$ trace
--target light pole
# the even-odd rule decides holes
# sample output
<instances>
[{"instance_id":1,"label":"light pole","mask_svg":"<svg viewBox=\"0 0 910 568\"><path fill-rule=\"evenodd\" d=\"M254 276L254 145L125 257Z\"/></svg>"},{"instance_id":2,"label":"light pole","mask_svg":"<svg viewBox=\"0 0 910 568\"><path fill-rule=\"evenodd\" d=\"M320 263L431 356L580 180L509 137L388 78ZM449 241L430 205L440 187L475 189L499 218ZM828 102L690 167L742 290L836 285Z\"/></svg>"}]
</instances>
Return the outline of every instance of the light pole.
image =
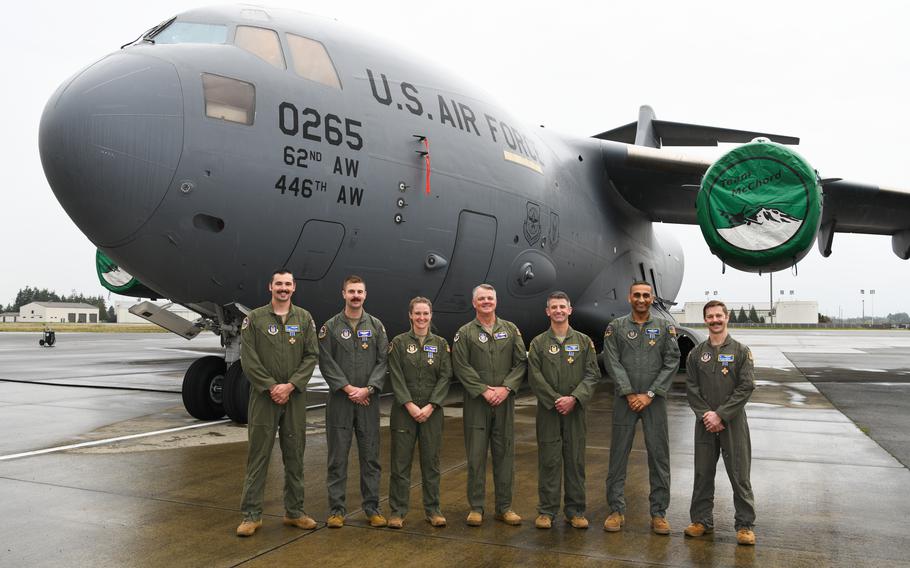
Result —
<instances>
[{"instance_id":1,"label":"light pole","mask_svg":"<svg viewBox=\"0 0 910 568\"><path fill-rule=\"evenodd\" d=\"M874 311L874 300L875 290L870 288L871 315L872 319L872 325L874 328L874 318L875 320Z\"/></svg>"},{"instance_id":2,"label":"light pole","mask_svg":"<svg viewBox=\"0 0 910 568\"><path fill-rule=\"evenodd\" d=\"M864 326L865 322L865 311L864 307L865 299L864 297L865 291L864 289L860 289L862 308L861 326Z\"/></svg>"}]
</instances>

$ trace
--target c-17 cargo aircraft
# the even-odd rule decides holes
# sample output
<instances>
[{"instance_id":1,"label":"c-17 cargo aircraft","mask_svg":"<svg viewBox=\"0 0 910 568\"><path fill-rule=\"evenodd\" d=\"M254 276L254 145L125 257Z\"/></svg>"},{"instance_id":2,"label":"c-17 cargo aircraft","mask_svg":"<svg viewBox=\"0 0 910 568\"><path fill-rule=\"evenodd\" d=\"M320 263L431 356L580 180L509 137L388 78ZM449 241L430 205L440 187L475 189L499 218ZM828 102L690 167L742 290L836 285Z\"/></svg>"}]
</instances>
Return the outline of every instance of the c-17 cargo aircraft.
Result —
<instances>
[{"instance_id":1,"label":"c-17 cargo aircraft","mask_svg":"<svg viewBox=\"0 0 910 568\"><path fill-rule=\"evenodd\" d=\"M417 294L433 298L437 331L448 336L472 316L471 287L486 281L498 288L499 312L531 337L547 326L541 310L545 296L558 288L574 299L573 325L598 339L610 319L627 312L626 290L634 279L651 282L658 300L653 308L666 318L681 284L684 262L681 244L657 231L656 222L699 224L714 254L732 268L770 272L798 263L816 240L823 255L830 255L834 232L889 234L898 257L910 257L910 192L820 177L803 158L783 145L799 143L792 137L658 120L650 108L642 107L636 122L586 138L570 138L525 123L469 85L330 20L289 11L243 5L190 10L164 22L64 82L48 101L40 126L40 152L47 179L65 211L96 246L101 283L118 294L169 299L203 314L196 324L181 323L148 303L138 304L136 312L190 339L206 328L220 335L226 355L202 357L188 368L182 387L186 410L196 418L245 420L248 389L239 361L240 323L250 308L263 303L272 269L287 266L299 280L296 300L322 322L340 309L341 279L352 272L365 277L370 294L370 308L393 333L407 328L406 302ZM667 151L665 146L706 146L720 142L744 143L713 163ZM698 337L684 328L679 333L683 360Z\"/></svg>"}]
</instances>

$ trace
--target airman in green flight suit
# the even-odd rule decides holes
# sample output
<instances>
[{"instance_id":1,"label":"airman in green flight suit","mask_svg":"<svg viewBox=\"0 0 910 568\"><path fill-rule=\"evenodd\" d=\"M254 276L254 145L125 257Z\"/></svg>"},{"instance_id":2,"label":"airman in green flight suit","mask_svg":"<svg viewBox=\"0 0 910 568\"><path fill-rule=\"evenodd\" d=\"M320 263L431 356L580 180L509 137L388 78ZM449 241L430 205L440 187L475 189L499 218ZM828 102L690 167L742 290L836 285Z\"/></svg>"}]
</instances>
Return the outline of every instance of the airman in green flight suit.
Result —
<instances>
[{"instance_id":1,"label":"airman in green flight suit","mask_svg":"<svg viewBox=\"0 0 910 568\"><path fill-rule=\"evenodd\" d=\"M601 375L593 342L589 337L571 328L568 321L573 308L565 292L554 292L548 297L546 313L550 320L550 329L534 338L530 345L528 357L529 383L538 400L536 419L538 450L538 489L539 495L538 516L534 525L542 530L551 528L553 519L559 511L562 480L565 484L565 517L573 528L587 528L585 482L586 420L585 409L592 397Z\"/></svg>"},{"instance_id":2,"label":"airman in green flight suit","mask_svg":"<svg viewBox=\"0 0 910 568\"><path fill-rule=\"evenodd\" d=\"M408 509L410 489L410 478L415 444L419 444L424 510L428 522L435 527L445 527L446 521L440 510L440 483L439 454L441 447L444 419L442 405L447 394L452 376L452 370L449 346L445 339L431 332L432 304L429 299L419 296L412 299L409 306L410 331L396 336L390 343L389 361L390 379L395 399L391 412L391 468L389 498L391 511L388 527L401 528Z\"/></svg>"},{"instance_id":3,"label":"airman in green flight suit","mask_svg":"<svg viewBox=\"0 0 910 568\"><path fill-rule=\"evenodd\" d=\"M625 507L624 486L629 455L631 451L636 423L641 419L647 452L649 473L651 530L656 534L667 535L671 531L665 515L670 501L670 474L668 428L666 396L679 365L680 352L676 340L676 329L672 322L651 315L651 306L654 300L653 287L647 282L639 281L631 284L629 298L632 309L631 314L613 320L606 329L604 338L605 368L615 383L615 394L609 468L607 482L607 502L611 511L604 524L604 531L613 532L620 531L625 521Z\"/></svg>"},{"instance_id":4,"label":"airman in green flight suit","mask_svg":"<svg viewBox=\"0 0 910 568\"><path fill-rule=\"evenodd\" d=\"M468 526L480 526L483 521L485 495L486 463L488 447L492 452L496 519L513 526L521 524L521 517L512 510L514 471L514 396L524 378L527 367L527 355L520 332L513 323L498 318L495 312L497 303L496 290L488 284L481 284L472 291L472 301L476 315L475 319L460 328L453 341L453 372L464 387L463 416L468 467L467 496L471 510L466 520Z\"/></svg>"},{"instance_id":5,"label":"airman in green flight suit","mask_svg":"<svg viewBox=\"0 0 910 568\"><path fill-rule=\"evenodd\" d=\"M285 470L284 507L286 511L283 524L304 529L316 529L316 522L304 512L303 462L306 436L306 386L314 371L318 356L315 325L309 311L291 304L291 298L296 288L293 274L282 268L274 272L269 284L271 302L250 312L241 325L241 354L242 368L250 383L250 393L248 409L248 433L249 443L247 469L241 502L243 519L236 531L237 536L251 536L261 527L262 503L269 462L277 431Z\"/></svg>"}]
</instances>

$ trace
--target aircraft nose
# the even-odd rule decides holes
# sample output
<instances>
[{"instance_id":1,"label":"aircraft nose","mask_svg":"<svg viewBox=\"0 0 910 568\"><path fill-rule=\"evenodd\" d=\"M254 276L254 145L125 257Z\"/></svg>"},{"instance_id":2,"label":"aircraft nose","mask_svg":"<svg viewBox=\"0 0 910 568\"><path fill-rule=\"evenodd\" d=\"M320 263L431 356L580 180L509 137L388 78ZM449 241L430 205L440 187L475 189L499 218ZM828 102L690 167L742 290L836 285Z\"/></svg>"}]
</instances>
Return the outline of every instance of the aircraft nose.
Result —
<instances>
[{"instance_id":1,"label":"aircraft nose","mask_svg":"<svg viewBox=\"0 0 910 568\"><path fill-rule=\"evenodd\" d=\"M175 174L182 150L183 136L183 101L178 73L171 63L150 56L122 51L113 54L90 66L59 88L46 105L39 128L39 148L45 175L58 200L77 225L96 245L111 246L129 237L150 217L164 197Z\"/></svg>"}]
</instances>

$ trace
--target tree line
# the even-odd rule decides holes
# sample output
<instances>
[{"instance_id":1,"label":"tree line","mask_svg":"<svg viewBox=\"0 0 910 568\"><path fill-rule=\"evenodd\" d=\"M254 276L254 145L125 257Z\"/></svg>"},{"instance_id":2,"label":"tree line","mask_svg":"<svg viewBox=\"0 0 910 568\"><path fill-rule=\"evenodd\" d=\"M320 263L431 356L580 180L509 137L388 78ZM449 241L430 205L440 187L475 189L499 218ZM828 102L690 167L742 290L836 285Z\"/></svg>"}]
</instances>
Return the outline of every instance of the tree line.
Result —
<instances>
[{"instance_id":1,"label":"tree line","mask_svg":"<svg viewBox=\"0 0 910 568\"><path fill-rule=\"evenodd\" d=\"M13 303L4 307L0 306L4 312L18 312L21 306L34 302L54 302L83 303L99 307L99 322L116 322L116 316L113 306L107 306L105 299L101 296L86 296L73 290L68 294L58 294L53 290L34 288L28 285L19 290Z\"/></svg>"}]
</instances>

